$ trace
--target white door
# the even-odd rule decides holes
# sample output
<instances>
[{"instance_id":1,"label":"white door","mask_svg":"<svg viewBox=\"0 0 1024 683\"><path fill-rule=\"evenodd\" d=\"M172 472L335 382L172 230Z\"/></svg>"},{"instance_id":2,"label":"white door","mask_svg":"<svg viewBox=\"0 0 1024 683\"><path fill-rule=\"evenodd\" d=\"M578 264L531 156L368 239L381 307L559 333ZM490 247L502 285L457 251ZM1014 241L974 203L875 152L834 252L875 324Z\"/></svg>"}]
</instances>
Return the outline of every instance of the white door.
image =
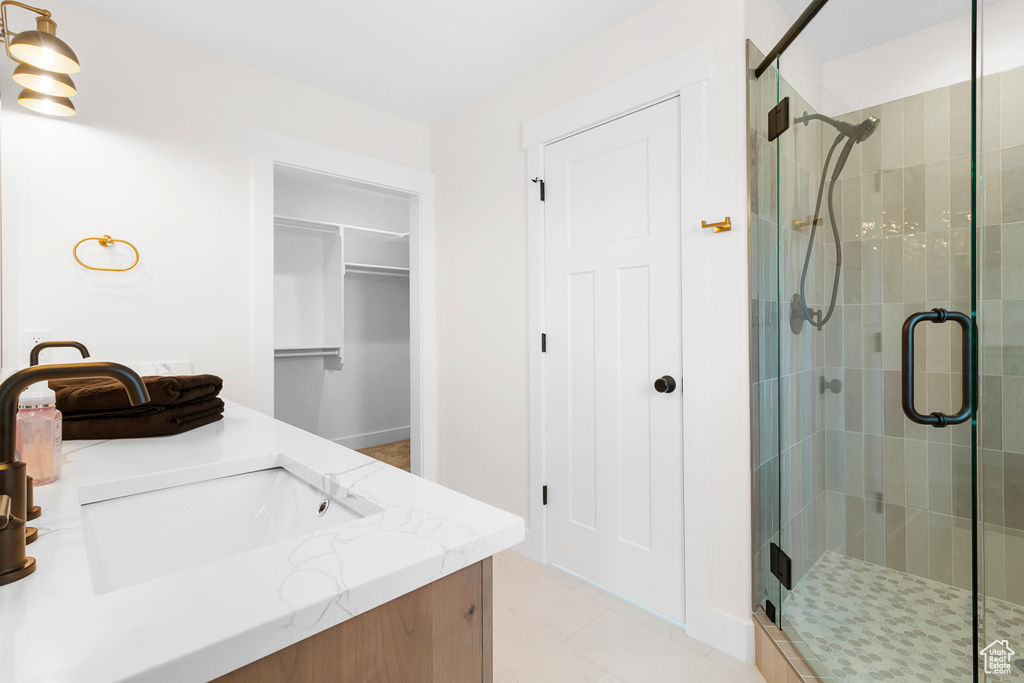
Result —
<instances>
[{"instance_id":1,"label":"white door","mask_svg":"<svg viewBox=\"0 0 1024 683\"><path fill-rule=\"evenodd\" d=\"M545 372L546 450L548 466L548 548L550 561L668 617L683 621L682 390L680 239L680 128L678 97L591 129L545 147L545 181L546 337ZM673 392L658 393L654 382L667 374L678 384Z\"/></svg>"}]
</instances>

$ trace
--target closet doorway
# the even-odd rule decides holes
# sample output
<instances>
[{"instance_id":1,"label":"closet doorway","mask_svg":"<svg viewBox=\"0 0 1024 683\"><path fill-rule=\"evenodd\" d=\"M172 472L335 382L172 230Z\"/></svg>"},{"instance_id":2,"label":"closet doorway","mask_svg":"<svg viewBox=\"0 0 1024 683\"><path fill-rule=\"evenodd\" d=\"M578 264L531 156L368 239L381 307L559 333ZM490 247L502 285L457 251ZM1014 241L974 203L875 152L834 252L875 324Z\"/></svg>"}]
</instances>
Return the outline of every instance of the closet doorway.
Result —
<instances>
[{"instance_id":1,"label":"closet doorway","mask_svg":"<svg viewBox=\"0 0 1024 683\"><path fill-rule=\"evenodd\" d=\"M408 195L306 170L277 165L274 171L274 417L355 450L390 445L396 467L409 468L410 424L409 209Z\"/></svg>"},{"instance_id":2,"label":"closet doorway","mask_svg":"<svg viewBox=\"0 0 1024 683\"><path fill-rule=\"evenodd\" d=\"M432 178L430 174L260 130L250 128L248 144L253 166L254 246L254 408L344 446L359 450L399 442L389 455L408 447L411 473L434 479L434 308L432 265Z\"/></svg>"}]
</instances>

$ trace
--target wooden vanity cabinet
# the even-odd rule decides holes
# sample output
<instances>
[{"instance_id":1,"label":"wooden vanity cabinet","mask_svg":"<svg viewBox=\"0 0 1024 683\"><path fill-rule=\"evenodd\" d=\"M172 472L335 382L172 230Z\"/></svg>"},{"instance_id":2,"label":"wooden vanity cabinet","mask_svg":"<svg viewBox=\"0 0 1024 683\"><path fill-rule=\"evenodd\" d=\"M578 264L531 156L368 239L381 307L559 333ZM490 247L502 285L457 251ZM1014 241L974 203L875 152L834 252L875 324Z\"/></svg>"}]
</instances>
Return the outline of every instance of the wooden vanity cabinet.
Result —
<instances>
[{"instance_id":1,"label":"wooden vanity cabinet","mask_svg":"<svg viewBox=\"0 0 1024 683\"><path fill-rule=\"evenodd\" d=\"M216 679L216 683L492 683L492 560L486 559Z\"/></svg>"}]
</instances>

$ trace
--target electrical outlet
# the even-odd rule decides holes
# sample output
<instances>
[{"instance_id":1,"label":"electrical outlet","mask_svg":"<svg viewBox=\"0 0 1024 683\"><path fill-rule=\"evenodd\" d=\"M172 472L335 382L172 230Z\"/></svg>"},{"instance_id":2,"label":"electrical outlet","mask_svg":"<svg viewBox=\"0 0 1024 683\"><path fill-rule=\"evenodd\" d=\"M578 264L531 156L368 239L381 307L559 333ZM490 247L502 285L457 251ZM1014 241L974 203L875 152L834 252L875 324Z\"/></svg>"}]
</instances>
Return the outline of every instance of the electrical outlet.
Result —
<instances>
[{"instance_id":1,"label":"electrical outlet","mask_svg":"<svg viewBox=\"0 0 1024 683\"><path fill-rule=\"evenodd\" d=\"M38 344L45 341L50 341L50 331L45 329L22 330L22 351L19 364L23 363L27 365L29 361L29 355L32 349ZM41 361L45 359L41 357Z\"/></svg>"}]
</instances>

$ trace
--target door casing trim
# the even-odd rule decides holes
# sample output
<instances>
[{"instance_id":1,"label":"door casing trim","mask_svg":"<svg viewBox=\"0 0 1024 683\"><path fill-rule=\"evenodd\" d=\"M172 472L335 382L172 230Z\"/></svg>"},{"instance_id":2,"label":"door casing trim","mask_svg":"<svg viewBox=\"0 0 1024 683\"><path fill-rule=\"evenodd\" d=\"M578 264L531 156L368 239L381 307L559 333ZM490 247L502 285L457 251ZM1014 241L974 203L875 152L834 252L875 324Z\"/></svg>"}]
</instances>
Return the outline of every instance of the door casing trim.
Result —
<instances>
[{"instance_id":1,"label":"door casing trim","mask_svg":"<svg viewBox=\"0 0 1024 683\"><path fill-rule=\"evenodd\" d=\"M410 378L411 400L410 429L412 437L411 470L415 474L436 482L436 372L436 307L434 241L434 174L260 128L250 127L247 132L246 149L250 158L252 178L253 268L253 346L251 350L253 373L253 408L273 417L274 406L273 307L265 304L273 301L273 194L275 165L290 166L321 174L400 191L410 199Z\"/></svg>"}]
</instances>

